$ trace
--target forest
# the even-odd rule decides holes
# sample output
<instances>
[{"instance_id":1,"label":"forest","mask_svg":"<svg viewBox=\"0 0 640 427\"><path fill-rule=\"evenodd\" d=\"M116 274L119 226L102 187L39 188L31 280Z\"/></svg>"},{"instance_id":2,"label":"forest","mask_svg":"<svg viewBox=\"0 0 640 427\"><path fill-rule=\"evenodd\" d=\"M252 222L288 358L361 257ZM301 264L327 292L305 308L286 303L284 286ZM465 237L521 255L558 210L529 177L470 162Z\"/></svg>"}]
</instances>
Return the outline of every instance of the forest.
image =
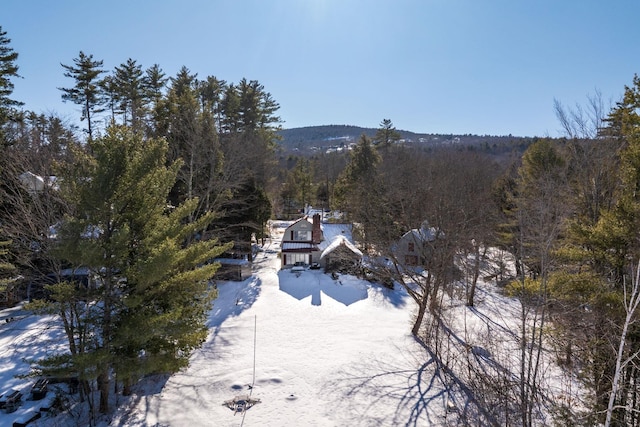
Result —
<instances>
[{"instance_id":1,"label":"forest","mask_svg":"<svg viewBox=\"0 0 640 427\"><path fill-rule=\"evenodd\" d=\"M475 392L497 419L515 413L513 425L535 425L536 413L542 404L540 355L543 344L552 343L561 368L579 377L590 396L590 411L580 413L568 404L557 405L559 425L640 426L640 329L638 325L640 284L640 78L634 76L622 99L608 110L596 93L583 109L570 110L556 102L555 113L565 132L565 138L498 139L490 146L459 144L407 144L390 119L383 119L374 135L361 135L350 150L298 152L281 148L279 104L259 81L243 79L236 83L192 74L185 65L175 76L167 76L157 63L145 69L132 58L111 70L104 70L102 61L83 51L60 67L69 84L60 90L62 100L78 106L80 127L52 114L37 114L13 97L13 79L19 77L18 55L0 26L0 304L13 305L24 297L26 283L38 283L70 266L88 266L100 279L100 287L80 286L60 279L43 287L46 297L30 304L32 311L60 316L68 341L68 353L33 361L33 375L76 376L86 397L98 390L99 400L86 399L92 414L109 413L111 393L128 394L139 378L153 372L174 372L187 364L190 353L206 339L205 318L217 290L207 285L219 266L208 261L222 254L252 258L251 241L267 238L267 220L296 218L307 205L342 211L354 225L359 247L372 261L368 268L381 280L405 287L417 308L411 333L438 355L447 326L441 298L461 279L457 258L475 259L465 290L465 303L472 308L481 263L489 248L500 247L515 257L517 276L502 279L503 292L522 301L519 377L484 377L478 371ZM439 236L421 248L426 270L416 274L391 250L400 235L426 225Z\"/></svg>"}]
</instances>

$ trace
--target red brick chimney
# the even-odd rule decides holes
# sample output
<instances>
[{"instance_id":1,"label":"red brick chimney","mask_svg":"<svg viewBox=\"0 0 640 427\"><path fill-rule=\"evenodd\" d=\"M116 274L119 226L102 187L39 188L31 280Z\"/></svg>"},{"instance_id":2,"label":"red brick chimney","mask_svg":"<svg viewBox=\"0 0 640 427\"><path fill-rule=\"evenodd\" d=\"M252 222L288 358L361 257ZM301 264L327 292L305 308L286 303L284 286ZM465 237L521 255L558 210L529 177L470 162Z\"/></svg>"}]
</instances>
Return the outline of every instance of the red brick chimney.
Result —
<instances>
[{"instance_id":1,"label":"red brick chimney","mask_svg":"<svg viewBox=\"0 0 640 427\"><path fill-rule=\"evenodd\" d=\"M312 242L315 244L319 244L322 240L321 222L321 218L320 214L314 214L313 216L312 237Z\"/></svg>"}]
</instances>

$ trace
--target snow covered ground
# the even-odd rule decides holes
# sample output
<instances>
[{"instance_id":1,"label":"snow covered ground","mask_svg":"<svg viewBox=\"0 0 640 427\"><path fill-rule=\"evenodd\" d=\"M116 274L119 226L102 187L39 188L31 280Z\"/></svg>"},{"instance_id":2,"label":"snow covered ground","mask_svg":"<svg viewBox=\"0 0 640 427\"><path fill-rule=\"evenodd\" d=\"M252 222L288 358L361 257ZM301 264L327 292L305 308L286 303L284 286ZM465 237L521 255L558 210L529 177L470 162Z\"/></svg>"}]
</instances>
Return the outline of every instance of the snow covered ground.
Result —
<instances>
[{"instance_id":1,"label":"snow covered ground","mask_svg":"<svg viewBox=\"0 0 640 427\"><path fill-rule=\"evenodd\" d=\"M43 400L30 400L30 391L35 379L18 377L29 373L29 360L35 360L57 352L63 352L65 340L64 332L59 322L52 316L36 316L18 306L0 311L0 395L5 397L13 391L22 393L22 405L13 413L6 413L0 410L0 426L12 426L14 422L18 422L26 420L38 413L40 408L50 406L57 386L50 387L51 391ZM48 425L44 423L29 425Z\"/></svg>"},{"instance_id":2,"label":"snow covered ground","mask_svg":"<svg viewBox=\"0 0 640 427\"><path fill-rule=\"evenodd\" d=\"M299 273L280 269L278 234L255 261L253 277L243 282L222 282L218 284L219 295L209 316L210 335L203 347L194 353L188 368L169 377L149 377L142 382L133 396L119 402L120 408L110 420L101 425L150 427L247 426L430 426L459 425L458 413L467 410L465 416L474 419L473 406L465 402L465 385L451 380L452 375L443 375L432 353L421 346L410 334L414 304L403 289L392 290L349 276L341 276L335 281L321 270L305 270ZM517 322L517 301L499 295L494 285L481 282L475 308L468 308L455 294L447 303L447 323L452 326L453 348L457 339L462 347L471 348L479 364L506 363L516 341L512 331ZM25 359L59 349L64 338L55 321L14 309L0 312L0 320L14 318L0 325L0 394L12 389L22 389L27 394L31 381L14 377L29 371ZM27 401L13 414L0 413L0 426L8 425L35 410L42 403ZM237 413L224 404L238 396L260 401L243 412ZM42 417L30 426L78 426L76 421ZM548 385L554 386L572 379L556 375L550 365ZM446 411L449 402L455 402L456 410ZM444 361L455 368L457 362L452 359ZM566 394L570 386L558 391Z\"/></svg>"},{"instance_id":3,"label":"snow covered ground","mask_svg":"<svg viewBox=\"0 0 640 427\"><path fill-rule=\"evenodd\" d=\"M121 412L112 425L141 426L340 426L405 425L414 417L417 421L408 425L428 425L427 419L442 413L444 400L430 411L419 409L421 396L410 389L418 386L420 370L426 354L410 335L411 305L403 291L392 291L348 276L335 281L319 270L306 270L299 274L280 269L275 245L257 258L255 278L241 283L225 282L219 286L219 294L209 321L211 334L205 345L193 357L188 369L169 378L160 393L144 395ZM247 395L261 401L242 413L236 414L223 403L239 395ZM434 397L442 391L434 389Z\"/></svg>"}]
</instances>

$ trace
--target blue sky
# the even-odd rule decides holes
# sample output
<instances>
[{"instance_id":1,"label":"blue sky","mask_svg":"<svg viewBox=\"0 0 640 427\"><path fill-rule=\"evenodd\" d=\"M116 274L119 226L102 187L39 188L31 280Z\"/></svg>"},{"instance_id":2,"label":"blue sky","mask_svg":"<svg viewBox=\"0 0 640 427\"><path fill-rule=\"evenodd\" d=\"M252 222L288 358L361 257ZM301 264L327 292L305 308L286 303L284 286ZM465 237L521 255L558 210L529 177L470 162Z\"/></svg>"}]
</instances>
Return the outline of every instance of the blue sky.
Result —
<instances>
[{"instance_id":1,"label":"blue sky","mask_svg":"<svg viewBox=\"0 0 640 427\"><path fill-rule=\"evenodd\" d=\"M377 128L383 119L391 119L396 128L417 132L533 136L559 136L560 127L553 110L554 98L569 106L586 103L587 96L600 91L607 102L615 103L640 69L640 2L633 0L307 0L112 0L105 2L78 0L1 0L0 25L11 40L11 47L18 53L21 79L15 81L14 98L25 103L25 108L41 113L55 112L69 118L79 115L75 106L61 102L59 87L73 87L73 82L63 76L62 63L71 65L81 50L102 61L108 71L132 58L145 69L158 63L168 76L174 76L183 65L202 79L209 75L234 83L243 78L258 80L279 104L284 128L329 124L345 124Z\"/></svg>"}]
</instances>

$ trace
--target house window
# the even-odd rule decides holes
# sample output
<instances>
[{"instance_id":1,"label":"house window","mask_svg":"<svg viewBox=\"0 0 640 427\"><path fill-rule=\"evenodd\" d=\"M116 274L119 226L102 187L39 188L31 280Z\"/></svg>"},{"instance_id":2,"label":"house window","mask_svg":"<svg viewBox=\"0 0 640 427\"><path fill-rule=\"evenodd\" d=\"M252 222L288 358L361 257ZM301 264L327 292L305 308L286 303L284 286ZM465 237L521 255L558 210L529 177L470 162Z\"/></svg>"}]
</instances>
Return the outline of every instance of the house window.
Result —
<instances>
[{"instance_id":1,"label":"house window","mask_svg":"<svg viewBox=\"0 0 640 427\"><path fill-rule=\"evenodd\" d=\"M296 241L311 241L311 231L299 230L294 230L293 233L293 240Z\"/></svg>"},{"instance_id":2,"label":"house window","mask_svg":"<svg viewBox=\"0 0 640 427\"><path fill-rule=\"evenodd\" d=\"M414 266L418 265L418 257L414 255L409 255L405 256L405 265L409 265Z\"/></svg>"},{"instance_id":3,"label":"house window","mask_svg":"<svg viewBox=\"0 0 640 427\"><path fill-rule=\"evenodd\" d=\"M410 252L414 252L415 250L415 246L414 242L408 242L408 251Z\"/></svg>"},{"instance_id":4,"label":"house window","mask_svg":"<svg viewBox=\"0 0 640 427\"><path fill-rule=\"evenodd\" d=\"M292 265L298 262L308 263L309 261L310 256L309 254L301 253L288 253L286 259L286 265Z\"/></svg>"}]
</instances>

